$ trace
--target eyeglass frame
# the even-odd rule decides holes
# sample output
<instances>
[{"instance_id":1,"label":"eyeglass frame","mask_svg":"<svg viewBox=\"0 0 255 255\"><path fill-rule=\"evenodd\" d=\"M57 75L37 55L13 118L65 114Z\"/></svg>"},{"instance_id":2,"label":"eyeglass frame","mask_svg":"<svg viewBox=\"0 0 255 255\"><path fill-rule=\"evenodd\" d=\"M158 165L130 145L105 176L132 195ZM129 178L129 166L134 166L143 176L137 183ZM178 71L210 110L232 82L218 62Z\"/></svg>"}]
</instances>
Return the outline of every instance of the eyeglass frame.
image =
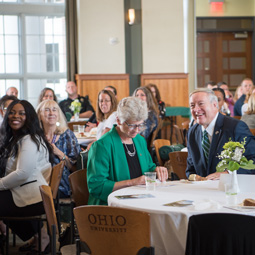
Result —
<instances>
[{"instance_id":1,"label":"eyeglass frame","mask_svg":"<svg viewBox=\"0 0 255 255\"><path fill-rule=\"evenodd\" d=\"M138 127L138 129L140 132L146 129L146 123L144 122L140 124L136 125L138 124L130 124L125 121L124 123L127 125L129 130L132 131L136 130Z\"/></svg>"}]
</instances>

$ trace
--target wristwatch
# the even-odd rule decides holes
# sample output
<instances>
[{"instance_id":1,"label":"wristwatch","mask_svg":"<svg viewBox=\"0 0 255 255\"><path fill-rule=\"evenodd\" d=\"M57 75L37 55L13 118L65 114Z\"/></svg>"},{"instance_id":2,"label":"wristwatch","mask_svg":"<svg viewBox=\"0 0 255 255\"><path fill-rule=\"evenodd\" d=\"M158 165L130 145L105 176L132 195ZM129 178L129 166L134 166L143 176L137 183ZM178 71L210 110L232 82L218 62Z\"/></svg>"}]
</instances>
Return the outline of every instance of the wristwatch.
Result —
<instances>
[{"instance_id":1,"label":"wristwatch","mask_svg":"<svg viewBox=\"0 0 255 255\"><path fill-rule=\"evenodd\" d=\"M66 160L66 156L65 153L62 159L61 158L62 161Z\"/></svg>"}]
</instances>

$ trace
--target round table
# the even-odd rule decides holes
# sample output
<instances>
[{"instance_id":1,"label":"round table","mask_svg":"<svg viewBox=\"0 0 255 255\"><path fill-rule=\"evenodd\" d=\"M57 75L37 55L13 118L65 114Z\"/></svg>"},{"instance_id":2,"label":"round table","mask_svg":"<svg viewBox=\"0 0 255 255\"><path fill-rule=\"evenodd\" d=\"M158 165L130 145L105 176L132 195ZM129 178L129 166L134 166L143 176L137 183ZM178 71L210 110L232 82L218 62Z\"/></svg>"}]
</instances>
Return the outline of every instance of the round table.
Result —
<instances>
[{"instance_id":1,"label":"round table","mask_svg":"<svg viewBox=\"0 0 255 255\"><path fill-rule=\"evenodd\" d=\"M129 208L149 212L151 216L151 238L152 244L155 248L155 255L164 255L168 254L175 255L181 255L185 254L185 250L189 217L195 214L208 213L234 213L255 215L255 211L239 211L224 207L226 204L225 192L218 190L219 181L188 182L175 181L174 182L158 183L155 191L150 192L146 191L145 185L135 186L118 190L110 194L108 198L108 205ZM195 202L195 204L205 207L208 203L212 205L211 208L202 210L199 209L193 205L182 207L165 206L164 204L171 203L180 200L191 200ZM118 199L117 196L140 194L148 194L149 192L153 197L148 198L126 199ZM255 193L246 193L238 193L238 202L241 203L246 198L255 198Z\"/></svg>"}]
</instances>

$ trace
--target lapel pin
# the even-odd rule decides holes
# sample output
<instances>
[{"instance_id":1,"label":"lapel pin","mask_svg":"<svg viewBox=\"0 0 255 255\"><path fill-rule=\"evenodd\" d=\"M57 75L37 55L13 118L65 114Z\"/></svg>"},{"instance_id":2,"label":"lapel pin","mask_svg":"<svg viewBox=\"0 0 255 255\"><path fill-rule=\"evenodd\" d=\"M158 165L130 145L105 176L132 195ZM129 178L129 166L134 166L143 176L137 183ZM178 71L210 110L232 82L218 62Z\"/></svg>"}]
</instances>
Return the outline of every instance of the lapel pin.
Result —
<instances>
[{"instance_id":1,"label":"lapel pin","mask_svg":"<svg viewBox=\"0 0 255 255\"><path fill-rule=\"evenodd\" d=\"M217 131L216 130L215 135L219 134L219 131Z\"/></svg>"}]
</instances>

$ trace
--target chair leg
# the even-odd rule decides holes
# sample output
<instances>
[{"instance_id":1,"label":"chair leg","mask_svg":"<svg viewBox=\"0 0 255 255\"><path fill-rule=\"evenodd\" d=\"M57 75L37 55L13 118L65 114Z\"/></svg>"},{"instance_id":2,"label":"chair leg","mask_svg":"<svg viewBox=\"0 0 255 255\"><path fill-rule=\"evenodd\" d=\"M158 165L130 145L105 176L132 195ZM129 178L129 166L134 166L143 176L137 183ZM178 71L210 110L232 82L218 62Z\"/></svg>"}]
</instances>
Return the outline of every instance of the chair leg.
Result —
<instances>
[{"instance_id":1,"label":"chair leg","mask_svg":"<svg viewBox=\"0 0 255 255\"><path fill-rule=\"evenodd\" d=\"M51 255L56 255L56 227L57 226L53 225L50 227L52 228L51 243Z\"/></svg>"},{"instance_id":2,"label":"chair leg","mask_svg":"<svg viewBox=\"0 0 255 255\"><path fill-rule=\"evenodd\" d=\"M72 201L70 205L71 211L71 233L72 241L71 239L72 244L74 243L75 239L75 231L74 220L74 216L73 212L74 204Z\"/></svg>"},{"instance_id":3,"label":"chair leg","mask_svg":"<svg viewBox=\"0 0 255 255\"><path fill-rule=\"evenodd\" d=\"M61 229L60 216L60 209L59 198L59 194L58 192L57 197L55 202L56 204L56 214L58 226L58 230L60 234L61 233Z\"/></svg>"}]
</instances>

